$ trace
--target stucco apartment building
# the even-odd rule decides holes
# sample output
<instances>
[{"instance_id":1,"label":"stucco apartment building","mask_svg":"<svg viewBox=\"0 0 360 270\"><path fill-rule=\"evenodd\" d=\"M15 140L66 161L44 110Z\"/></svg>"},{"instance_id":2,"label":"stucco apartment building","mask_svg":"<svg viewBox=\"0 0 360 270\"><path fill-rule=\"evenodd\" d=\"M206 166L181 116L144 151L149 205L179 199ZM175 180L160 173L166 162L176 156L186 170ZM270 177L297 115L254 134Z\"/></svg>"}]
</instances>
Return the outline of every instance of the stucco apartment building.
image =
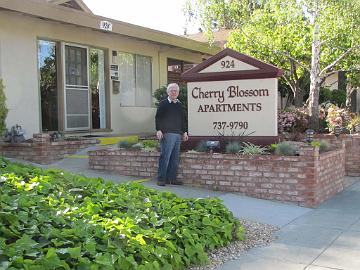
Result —
<instances>
[{"instance_id":1,"label":"stucco apartment building","mask_svg":"<svg viewBox=\"0 0 360 270\"><path fill-rule=\"evenodd\" d=\"M220 48L182 37L94 15L88 7L80 0L0 0L0 76L3 80L9 111L7 119L8 128L18 123L26 130L26 137L31 137L33 133L45 131L61 131L71 133L89 132L93 133L97 132L118 134L145 133L154 131L155 100L152 96L154 91L170 82L179 80L183 67L199 63L205 58L218 52Z\"/></svg>"}]
</instances>

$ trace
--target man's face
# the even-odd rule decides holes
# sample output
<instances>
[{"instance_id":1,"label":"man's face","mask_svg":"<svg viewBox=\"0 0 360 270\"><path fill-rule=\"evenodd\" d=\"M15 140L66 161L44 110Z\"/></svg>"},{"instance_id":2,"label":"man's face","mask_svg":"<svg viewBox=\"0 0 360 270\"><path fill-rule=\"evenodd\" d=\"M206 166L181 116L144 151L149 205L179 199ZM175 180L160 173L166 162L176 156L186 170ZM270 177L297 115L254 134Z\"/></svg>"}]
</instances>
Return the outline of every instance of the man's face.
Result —
<instances>
[{"instance_id":1,"label":"man's face","mask_svg":"<svg viewBox=\"0 0 360 270\"><path fill-rule=\"evenodd\" d=\"M170 88L170 90L168 92L169 97L172 101L176 100L179 94L179 90L178 92L177 88Z\"/></svg>"}]
</instances>

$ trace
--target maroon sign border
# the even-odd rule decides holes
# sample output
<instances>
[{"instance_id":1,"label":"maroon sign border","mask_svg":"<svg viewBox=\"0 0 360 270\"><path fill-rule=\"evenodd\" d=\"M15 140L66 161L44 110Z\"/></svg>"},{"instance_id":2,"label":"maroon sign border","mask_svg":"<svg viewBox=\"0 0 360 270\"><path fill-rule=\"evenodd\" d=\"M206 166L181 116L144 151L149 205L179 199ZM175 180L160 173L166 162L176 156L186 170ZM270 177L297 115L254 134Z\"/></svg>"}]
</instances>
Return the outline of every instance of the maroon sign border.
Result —
<instances>
[{"instance_id":1,"label":"maroon sign border","mask_svg":"<svg viewBox=\"0 0 360 270\"><path fill-rule=\"evenodd\" d=\"M268 64L246 55L240 53L228 48L224 49L224 50L213 56L189 70L181 74L181 78L187 82L212 81L238 80L249 79L272 78L281 77L284 71L272 65ZM257 70L228 71L222 72L218 72L198 73L226 56L230 56L243 62L258 68Z\"/></svg>"}]
</instances>

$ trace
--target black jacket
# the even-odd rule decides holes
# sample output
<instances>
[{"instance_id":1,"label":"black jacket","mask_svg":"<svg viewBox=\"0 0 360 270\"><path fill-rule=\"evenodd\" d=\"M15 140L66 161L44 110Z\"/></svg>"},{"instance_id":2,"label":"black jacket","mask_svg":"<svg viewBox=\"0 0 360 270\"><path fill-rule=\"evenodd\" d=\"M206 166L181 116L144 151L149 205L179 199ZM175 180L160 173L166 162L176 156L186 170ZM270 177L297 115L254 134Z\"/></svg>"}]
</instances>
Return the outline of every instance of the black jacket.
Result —
<instances>
[{"instance_id":1,"label":"black jacket","mask_svg":"<svg viewBox=\"0 0 360 270\"><path fill-rule=\"evenodd\" d=\"M185 113L180 102L178 101L175 103L171 102L166 98L159 103L155 117L156 131L160 130L164 133L177 133L182 135L185 132L187 132Z\"/></svg>"}]
</instances>

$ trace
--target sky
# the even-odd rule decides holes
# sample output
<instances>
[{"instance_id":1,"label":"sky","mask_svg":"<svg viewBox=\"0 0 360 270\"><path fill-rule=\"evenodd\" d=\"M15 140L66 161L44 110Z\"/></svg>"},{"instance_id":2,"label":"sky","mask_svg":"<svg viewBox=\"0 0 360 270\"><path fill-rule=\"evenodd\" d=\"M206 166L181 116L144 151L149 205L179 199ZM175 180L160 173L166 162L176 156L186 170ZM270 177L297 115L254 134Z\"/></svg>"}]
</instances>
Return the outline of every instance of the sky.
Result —
<instances>
[{"instance_id":1,"label":"sky","mask_svg":"<svg viewBox=\"0 0 360 270\"><path fill-rule=\"evenodd\" d=\"M92 11L94 14L134 24L178 35L183 35L186 19L182 10L186 0L83 0ZM195 25L189 25L187 33L196 33L199 27Z\"/></svg>"}]
</instances>

